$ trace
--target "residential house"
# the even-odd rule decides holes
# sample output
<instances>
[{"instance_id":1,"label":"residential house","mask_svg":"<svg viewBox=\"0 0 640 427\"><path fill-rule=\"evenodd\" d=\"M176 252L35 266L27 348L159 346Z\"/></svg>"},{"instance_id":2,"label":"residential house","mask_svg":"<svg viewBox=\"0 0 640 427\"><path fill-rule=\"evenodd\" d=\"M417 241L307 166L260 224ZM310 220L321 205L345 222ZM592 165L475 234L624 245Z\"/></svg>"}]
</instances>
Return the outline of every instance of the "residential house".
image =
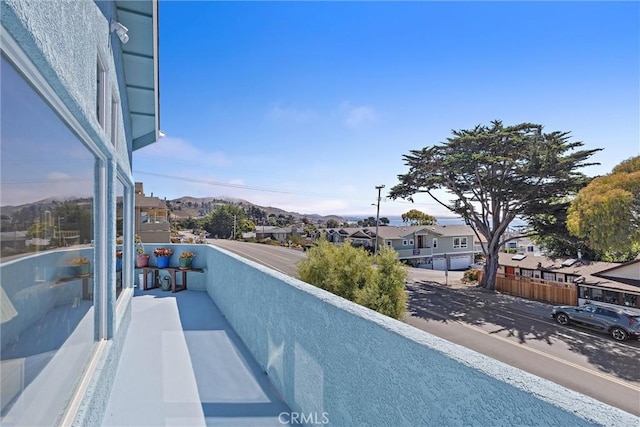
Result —
<instances>
[{"instance_id":1,"label":"residential house","mask_svg":"<svg viewBox=\"0 0 640 427\"><path fill-rule=\"evenodd\" d=\"M27 244L27 233L24 231L7 231L3 232L0 232L0 250L4 251L4 250L8 248L16 250L20 250L26 248Z\"/></svg>"},{"instance_id":2,"label":"residential house","mask_svg":"<svg viewBox=\"0 0 640 427\"><path fill-rule=\"evenodd\" d=\"M181 273L189 288L179 293L134 289L134 277L145 270L134 269L135 189L132 171L133 151L159 140L158 49L158 2L77 0L64 2L4 0L0 16L2 173L0 205L15 204L21 198L62 197L69 188L92 202L82 209L90 209L92 245L77 244L0 260L0 328L0 424L10 425L282 425L303 414L334 425L445 425L449 423L487 425L538 425L542 413L548 425L635 425L637 417L429 334L214 246L161 243L178 251L195 251L194 270ZM116 268L117 200L122 200L122 270ZM436 229L421 234L462 246L464 233ZM81 272L73 264L89 260L89 273ZM389 369L389 360L402 360L402 369ZM42 180L43 186L25 188L35 179ZM13 164L35 164L32 168L14 168ZM150 255L157 245L144 245ZM63 185L52 179L64 175ZM115 293L121 277L122 290ZM150 265L158 264L151 254Z\"/></svg>"},{"instance_id":3,"label":"residential house","mask_svg":"<svg viewBox=\"0 0 640 427\"><path fill-rule=\"evenodd\" d=\"M512 239L504 244L504 248L514 251L519 254L526 254L539 256L543 254L542 248L540 247L528 237L523 236L518 233L505 233L504 239Z\"/></svg>"},{"instance_id":4,"label":"residential house","mask_svg":"<svg viewBox=\"0 0 640 427\"><path fill-rule=\"evenodd\" d=\"M142 242L147 243L157 243L170 242L170 232L169 211L164 201L155 196L145 196L142 182L135 182L135 229Z\"/></svg>"},{"instance_id":5,"label":"residential house","mask_svg":"<svg viewBox=\"0 0 640 427\"><path fill-rule=\"evenodd\" d=\"M416 267L429 268L436 270L465 270L474 263L474 243L476 239L475 233L471 227L462 225L431 225L429 226L379 227L378 242L379 247L384 246L390 247L397 251L400 260L405 260Z\"/></svg>"},{"instance_id":6,"label":"residential house","mask_svg":"<svg viewBox=\"0 0 640 427\"><path fill-rule=\"evenodd\" d=\"M531 279L531 283L569 283L575 285L575 304L583 304L587 302L594 302L607 305L622 306L626 308L640 309L640 256L631 262L623 263L599 262L576 259L557 259L541 256L518 254L499 253L499 274L507 278L514 277L526 280Z\"/></svg>"},{"instance_id":7,"label":"residential house","mask_svg":"<svg viewBox=\"0 0 640 427\"><path fill-rule=\"evenodd\" d=\"M295 227L289 227L267 226L257 226L255 232L251 233L254 234L256 239L260 240L269 238L278 241L282 243L286 243L294 236L299 236L299 230Z\"/></svg>"}]
</instances>

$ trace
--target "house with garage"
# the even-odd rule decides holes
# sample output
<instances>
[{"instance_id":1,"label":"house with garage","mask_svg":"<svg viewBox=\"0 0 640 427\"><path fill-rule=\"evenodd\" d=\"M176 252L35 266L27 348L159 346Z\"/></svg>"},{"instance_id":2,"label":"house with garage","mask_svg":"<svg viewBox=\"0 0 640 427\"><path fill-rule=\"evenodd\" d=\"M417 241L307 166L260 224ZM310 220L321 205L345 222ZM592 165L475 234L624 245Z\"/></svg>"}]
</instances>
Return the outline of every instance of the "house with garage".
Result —
<instances>
[{"instance_id":1,"label":"house with garage","mask_svg":"<svg viewBox=\"0 0 640 427\"><path fill-rule=\"evenodd\" d=\"M398 258L416 267L427 268L438 270L465 270L473 264L476 247L474 243L476 237L472 228L464 225L431 225L429 226L379 227L378 232L378 247L392 247L398 254Z\"/></svg>"}]
</instances>

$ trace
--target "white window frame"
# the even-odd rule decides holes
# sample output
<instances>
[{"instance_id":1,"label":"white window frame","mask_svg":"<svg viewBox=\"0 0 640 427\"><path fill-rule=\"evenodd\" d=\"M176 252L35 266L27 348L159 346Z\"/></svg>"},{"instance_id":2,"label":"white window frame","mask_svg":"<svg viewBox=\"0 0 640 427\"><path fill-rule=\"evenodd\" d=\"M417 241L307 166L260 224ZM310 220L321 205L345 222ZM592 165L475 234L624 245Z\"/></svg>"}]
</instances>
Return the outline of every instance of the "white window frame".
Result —
<instances>
[{"instance_id":1,"label":"white window frame","mask_svg":"<svg viewBox=\"0 0 640 427\"><path fill-rule=\"evenodd\" d=\"M105 176L104 172L107 156L94 141L85 128L80 123L40 71L9 33L2 28L0 35L0 44L2 48L2 52L13 65L60 119L79 139L91 154L95 157L94 184L97 188L94 192L94 221L101 219L95 212L106 212L107 189L104 185ZM75 390L70 397L70 401L62 417L61 425L70 425L80 405L80 401L89 387L97 365L107 350L107 333L108 311L107 302L104 297L108 282L105 268L107 255L108 244L106 234L106 223L99 225L100 229L96 234L94 227L94 257L101 265L96 267L94 281L95 290L94 297L94 311L93 352L86 364L85 372L81 374ZM103 79L106 89L106 70Z\"/></svg>"},{"instance_id":2,"label":"white window frame","mask_svg":"<svg viewBox=\"0 0 640 427\"><path fill-rule=\"evenodd\" d=\"M408 245L408 241L405 239L403 239L402 244L403 246L407 246Z\"/></svg>"},{"instance_id":3,"label":"white window frame","mask_svg":"<svg viewBox=\"0 0 640 427\"><path fill-rule=\"evenodd\" d=\"M388 240L390 241L386 241L387 246L392 246L392 241Z\"/></svg>"},{"instance_id":4,"label":"white window frame","mask_svg":"<svg viewBox=\"0 0 640 427\"><path fill-rule=\"evenodd\" d=\"M438 247L437 245L438 241L437 238L433 238L432 241L432 246L433 248L437 248Z\"/></svg>"},{"instance_id":5,"label":"white window frame","mask_svg":"<svg viewBox=\"0 0 640 427\"><path fill-rule=\"evenodd\" d=\"M98 53L96 63L96 116L99 124L104 131L106 129L107 117L107 76L105 62L100 53Z\"/></svg>"},{"instance_id":6,"label":"white window frame","mask_svg":"<svg viewBox=\"0 0 640 427\"><path fill-rule=\"evenodd\" d=\"M556 277L557 277L555 272L549 272L546 271L542 272L542 278L543 280L552 281L556 281Z\"/></svg>"},{"instance_id":7,"label":"white window frame","mask_svg":"<svg viewBox=\"0 0 640 427\"><path fill-rule=\"evenodd\" d=\"M119 133L118 131L120 122L119 120L120 114L120 105L119 100L114 91L112 91L111 104L111 109L110 132L110 139L113 146L117 148L117 144Z\"/></svg>"},{"instance_id":8,"label":"white window frame","mask_svg":"<svg viewBox=\"0 0 640 427\"><path fill-rule=\"evenodd\" d=\"M409 245L412 246L414 245L414 240L412 239L409 240Z\"/></svg>"},{"instance_id":9,"label":"white window frame","mask_svg":"<svg viewBox=\"0 0 640 427\"><path fill-rule=\"evenodd\" d=\"M456 249L464 249L468 247L468 241L467 237L454 237L453 240L453 248ZM455 242L457 241L458 243Z\"/></svg>"}]
</instances>

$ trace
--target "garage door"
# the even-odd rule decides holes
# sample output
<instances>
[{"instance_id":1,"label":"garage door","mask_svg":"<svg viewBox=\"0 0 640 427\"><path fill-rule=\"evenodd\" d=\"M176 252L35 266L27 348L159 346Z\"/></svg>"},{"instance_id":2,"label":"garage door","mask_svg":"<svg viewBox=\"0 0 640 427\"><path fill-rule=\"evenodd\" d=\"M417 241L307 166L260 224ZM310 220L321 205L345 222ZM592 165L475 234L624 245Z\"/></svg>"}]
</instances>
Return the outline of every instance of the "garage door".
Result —
<instances>
[{"instance_id":1,"label":"garage door","mask_svg":"<svg viewBox=\"0 0 640 427\"><path fill-rule=\"evenodd\" d=\"M470 256L466 255L464 256L451 256L450 259L450 269L453 270L465 270L471 265L471 261Z\"/></svg>"},{"instance_id":2,"label":"garage door","mask_svg":"<svg viewBox=\"0 0 640 427\"><path fill-rule=\"evenodd\" d=\"M434 258L433 261L433 269L436 270L444 271L446 268L446 262L444 257L442 258Z\"/></svg>"}]
</instances>

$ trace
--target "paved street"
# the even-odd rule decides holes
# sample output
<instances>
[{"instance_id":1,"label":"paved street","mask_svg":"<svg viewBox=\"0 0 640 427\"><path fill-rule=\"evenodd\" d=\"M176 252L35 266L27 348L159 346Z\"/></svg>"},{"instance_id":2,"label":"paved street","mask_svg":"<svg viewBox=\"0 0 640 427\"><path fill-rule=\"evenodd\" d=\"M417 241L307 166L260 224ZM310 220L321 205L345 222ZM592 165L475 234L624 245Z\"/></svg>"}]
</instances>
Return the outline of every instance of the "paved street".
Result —
<instances>
[{"instance_id":1,"label":"paved street","mask_svg":"<svg viewBox=\"0 0 640 427\"><path fill-rule=\"evenodd\" d=\"M462 272L446 272L411 268L407 285L408 299L408 311L404 321L418 328L506 363L640 416L640 344L638 340L619 343L606 335L571 326L567 327L556 324L550 317L551 305L504 295L461 284ZM209 240L210 243L292 276L296 276L296 263L306 255L300 250L224 240Z\"/></svg>"}]
</instances>

